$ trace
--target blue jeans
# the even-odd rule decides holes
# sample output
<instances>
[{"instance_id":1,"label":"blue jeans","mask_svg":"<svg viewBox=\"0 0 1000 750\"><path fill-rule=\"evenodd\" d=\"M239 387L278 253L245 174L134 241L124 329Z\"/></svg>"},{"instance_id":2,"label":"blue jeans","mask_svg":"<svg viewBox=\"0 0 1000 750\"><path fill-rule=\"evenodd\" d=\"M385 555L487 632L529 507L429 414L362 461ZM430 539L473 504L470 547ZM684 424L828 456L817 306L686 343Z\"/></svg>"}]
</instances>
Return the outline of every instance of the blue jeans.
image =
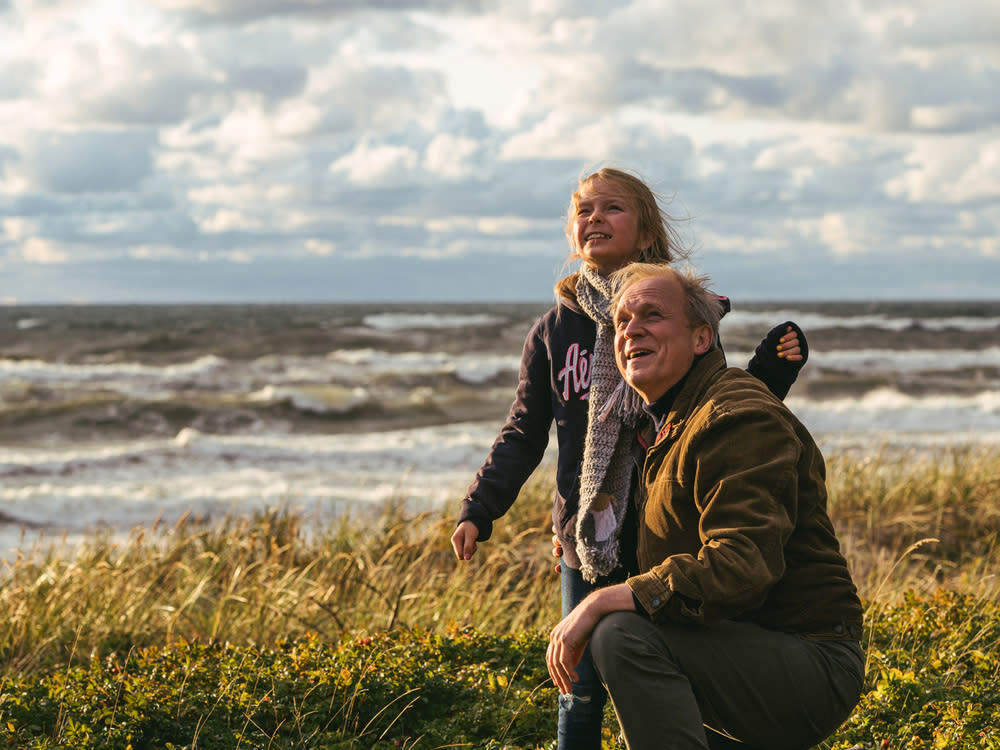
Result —
<instances>
[{"instance_id":1,"label":"blue jeans","mask_svg":"<svg viewBox=\"0 0 1000 750\"><path fill-rule=\"evenodd\" d=\"M607 693L593 664L588 645L576 670L579 678L573 685L573 694L559 696L558 731L558 750L600 750L603 713L607 698ZM561 566L561 586L562 616L564 617L596 587L584 580L579 570L569 568L564 562Z\"/></svg>"}]
</instances>

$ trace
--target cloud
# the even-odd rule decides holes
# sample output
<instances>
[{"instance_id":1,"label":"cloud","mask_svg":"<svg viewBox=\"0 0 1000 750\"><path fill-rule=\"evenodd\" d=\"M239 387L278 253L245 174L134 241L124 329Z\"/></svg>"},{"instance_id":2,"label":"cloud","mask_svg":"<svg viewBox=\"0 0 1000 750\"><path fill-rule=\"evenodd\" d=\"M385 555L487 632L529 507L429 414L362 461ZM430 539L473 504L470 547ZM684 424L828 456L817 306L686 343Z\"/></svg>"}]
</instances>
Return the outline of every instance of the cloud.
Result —
<instances>
[{"instance_id":1,"label":"cloud","mask_svg":"<svg viewBox=\"0 0 1000 750\"><path fill-rule=\"evenodd\" d=\"M996 29L1000 27L1000 7L991 3L965 3L951 7L933 3L925 3L905 21L898 21L890 27L888 37L895 41L916 47L934 49L963 48L969 45L981 45L995 51L997 42Z\"/></svg>"},{"instance_id":2,"label":"cloud","mask_svg":"<svg viewBox=\"0 0 1000 750\"><path fill-rule=\"evenodd\" d=\"M353 183L364 186L372 186L406 179L407 175L413 172L419 163L419 157L415 150L405 146L383 145L372 146L362 142L353 152L335 161L330 167L330 172L342 174Z\"/></svg>"},{"instance_id":3,"label":"cloud","mask_svg":"<svg viewBox=\"0 0 1000 750\"><path fill-rule=\"evenodd\" d=\"M923 139L915 141L906 159L907 169L896 178L890 181L887 187L891 195L913 202L936 201L947 203L960 203L985 201L1000 202L1000 136L992 137L955 138L944 141Z\"/></svg>"},{"instance_id":4,"label":"cloud","mask_svg":"<svg viewBox=\"0 0 1000 750\"><path fill-rule=\"evenodd\" d=\"M299 17L327 19L359 11L403 11L408 10L431 11L479 11L483 3L477 0L214 0L206 2L199 0L154 0L159 7L165 10L178 12L195 24L245 24L268 19L287 19L291 17Z\"/></svg>"},{"instance_id":5,"label":"cloud","mask_svg":"<svg viewBox=\"0 0 1000 750\"><path fill-rule=\"evenodd\" d=\"M479 142L471 138L463 137L446 133L442 133L434 137L427 147L423 163L424 167L430 172L447 179L453 179L468 176L474 172L476 167L472 159L482 150Z\"/></svg>"},{"instance_id":6,"label":"cloud","mask_svg":"<svg viewBox=\"0 0 1000 750\"><path fill-rule=\"evenodd\" d=\"M0 100L15 100L25 95L29 95L33 92L42 74L41 66L34 61L24 60L11 60L5 67L5 74L0 80Z\"/></svg>"},{"instance_id":7,"label":"cloud","mask_svg":"<svg viewBox=\"0 0 1000 750\"><path fill-rule=\"evenodd\" d=\"M300 65L274 65L254 64L235 67L228 71L227 83L238 90L258 92L267 100L273 102L299 94L305 86L308 73L307 69Z\"/></svg>"},{"instance_id":8,"label":"cloud","mask_svg":"<svg viewBox=\"0 0 1000 750\"><path fill-rule=\"evenodd\" d=\"M547 299L567 253L562 219L580 171L605 163L635 169L667 198L699 260L742 294L854 293L852 274L866 271L890 287L945 293L931 259L947 254L955 282L978 288L998 261L1000 160L1000 42L990 33L1000 12L988 4L959 0L946 8L923 2L852 5L823 0L809 6L790 0L755 5L722 0L510 0L394 1L160 0L128 6L85 0L0 5L0 63L8 74L0 82L0 249L4 254L0 296L25 298L23 289L45 289L66 299L202 295L268 297L271 281L281 278L281 293L422 295L535 294ZM398 283L379 286L365 277L398 260L402 274ZM338 279L317 286L314 275Z\"/></svg>"},{"instance_id":9,"label":"cloud","mask_svg":"<svg viewBox=\"0 0 1000 750\"><path fill-rule=\"evenodd\" d=\"M31 237L24 242L21 249L22 258L27 262L34 264L65 264L69 259L69 254L63 250L59 249L52 241L40 238Z\"/></svg>"},{"instance_id":10,"label":"cloud","mask_svg":"<svg viewBox=\"0 0 1000 750\"><path fill-rule=\"evenodd\" d=\"M152 132L97 130L75 133L41 132L31 137L25 147L22 160L19 164L32 186L38 189L55 193L79 193L121 191L136 189L144 178L152 174L152 150L156 143L156 134Z\"/></svg>"}]
</instances>

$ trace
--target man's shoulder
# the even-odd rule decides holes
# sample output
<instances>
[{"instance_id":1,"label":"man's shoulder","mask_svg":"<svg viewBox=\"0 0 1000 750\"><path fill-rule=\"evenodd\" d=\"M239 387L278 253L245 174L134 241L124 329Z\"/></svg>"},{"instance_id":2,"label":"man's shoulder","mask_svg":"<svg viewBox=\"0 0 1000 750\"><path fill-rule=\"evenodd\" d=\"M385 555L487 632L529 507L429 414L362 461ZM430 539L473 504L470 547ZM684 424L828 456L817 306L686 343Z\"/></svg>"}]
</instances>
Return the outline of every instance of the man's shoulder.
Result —
<instances>
[{"instance_id":1,"label":"man's shoulder","mask_svg":"<svg viewBox=\"0 0 1000 750\"><path fill-rule=\"evenodd\" d=\"M770 391L762 381L744 369L732 366L728 366L717 371L709 387L723 391L736 390L746 390L756 392L769 396L772 400L780 402Z\"/></svg>"},{"instance_id":2,"label":"man's shoulder","mask_svg":"<svg viewBox=\"0 0 1000 750\"><path fill-rule=\"evenodd\" d=\"M772 393L762 381L742 369L734 367L725 367L715 372L709 380L700 403L700 410L717 416L725 414L763 412L783 417L790 413L785 404Z\"/></svg>"}]
</instances>

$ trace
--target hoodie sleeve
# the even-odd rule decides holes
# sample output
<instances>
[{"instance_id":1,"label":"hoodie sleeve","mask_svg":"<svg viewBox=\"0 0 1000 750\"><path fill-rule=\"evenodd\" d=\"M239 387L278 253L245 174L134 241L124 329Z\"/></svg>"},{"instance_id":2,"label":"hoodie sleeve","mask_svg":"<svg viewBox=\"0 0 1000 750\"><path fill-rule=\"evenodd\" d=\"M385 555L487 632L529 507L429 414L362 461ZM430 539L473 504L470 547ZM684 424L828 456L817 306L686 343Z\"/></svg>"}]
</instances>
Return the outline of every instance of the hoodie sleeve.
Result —
<instances>
[{"instance_id":1,"label":"hoodie sleeve","mask_svg":"<svg viewBox=\"0 0 1000 750\"><path fill-rule=\"evenodd\" d=\"M783 400L787 395L799 372L808 359L808 344L803 331L793 321L787 321L771 329L757 347L746 369L752 375L764 383L775 396ZM781 337L786 334L789 326L797 333L802 357L800 361L793 362L777 357L777 346Z\"/></svg>"},{"instance_id":2,"label":"hoodie sleeve","mask_svg":"<svg viewBox=\"0 0 1000 750\"><path fill-rule=\"evenodd\" d=\"M458 523L468 520L473 521L479 530L478 542L487 540L492 534L493 521L502 516L513 504L521 488L544 457L553 417L550 378L551 369L547 341L548 333L544 317L533 327L526 340L523 350L516 396L507 419L483 464L480 468L463 501Z\"/></svg>"}]
</instances>

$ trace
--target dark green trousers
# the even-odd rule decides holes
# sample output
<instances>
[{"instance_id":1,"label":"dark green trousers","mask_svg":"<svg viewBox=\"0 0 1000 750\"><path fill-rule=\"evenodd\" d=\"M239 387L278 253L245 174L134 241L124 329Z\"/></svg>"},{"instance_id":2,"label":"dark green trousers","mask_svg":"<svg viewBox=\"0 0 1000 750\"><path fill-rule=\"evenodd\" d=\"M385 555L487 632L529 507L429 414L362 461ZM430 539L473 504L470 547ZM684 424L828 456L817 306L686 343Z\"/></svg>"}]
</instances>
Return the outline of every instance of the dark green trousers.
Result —
<instances>
[{"instance_id":1,"label":"dark green trousers","mask_svg":"<svg viewBox=\"0 0 1000 750\"><path fill-rule=\"evenodd\" d=\"M753 624L727 621L705 627L655 623L635 612L616 612L602 619L594 631L590 645L592 659L611 697L629 750L699 750L739 746L725 739L726 735L755 750L807 750L833 733L857 705L864 682L864 656L859 644L849 641L810 641L796 635L767 630Z\"/></svg>"}]
</instances>

